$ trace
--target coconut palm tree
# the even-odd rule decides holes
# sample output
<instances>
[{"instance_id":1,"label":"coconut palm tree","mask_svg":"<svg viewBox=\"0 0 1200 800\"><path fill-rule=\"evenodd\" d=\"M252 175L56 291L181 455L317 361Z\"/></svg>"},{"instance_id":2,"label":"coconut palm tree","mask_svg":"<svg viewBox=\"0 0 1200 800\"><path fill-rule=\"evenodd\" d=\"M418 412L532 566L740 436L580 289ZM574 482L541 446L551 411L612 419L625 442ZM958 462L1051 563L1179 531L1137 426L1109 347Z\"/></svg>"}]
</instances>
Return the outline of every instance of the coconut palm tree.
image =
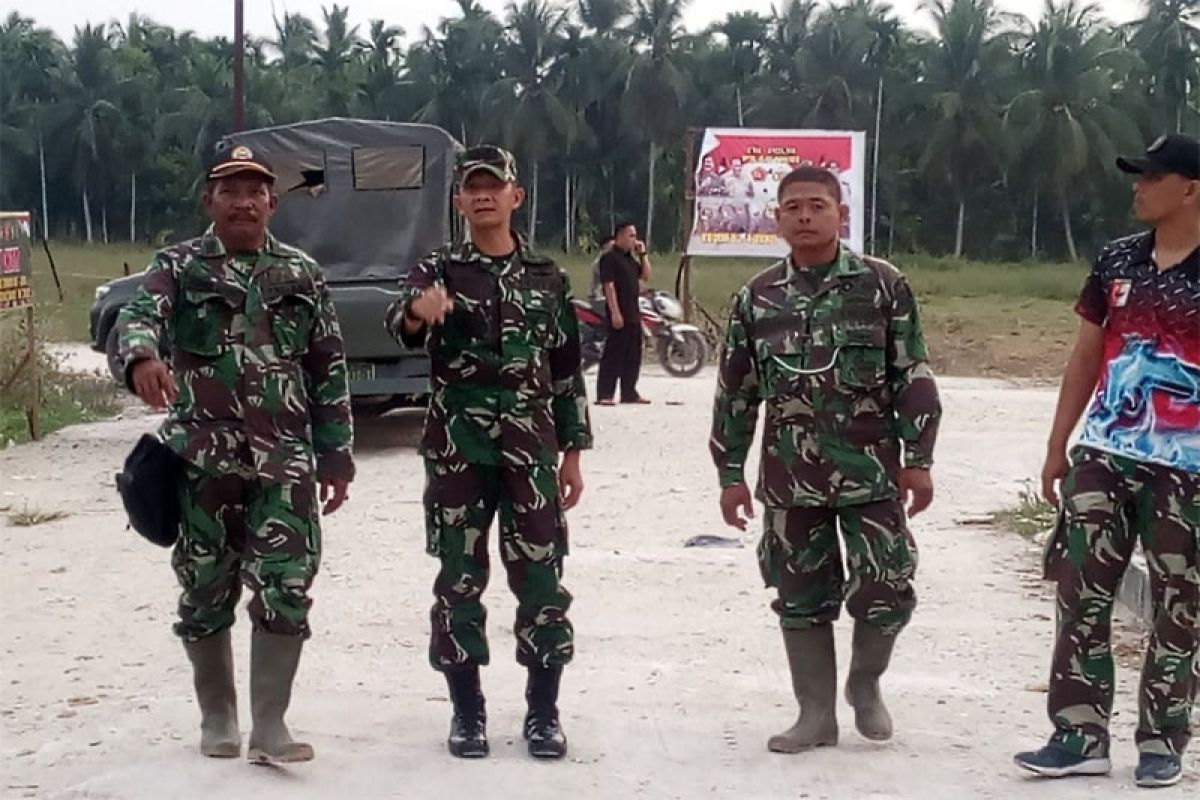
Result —
<instances>
[{"instance_id":1,"label":"coconut palm tree","mask_svg":"<svg viewBox=\"0 0 1200 800\"><path fill-rule=\"evenodd\" d=\"M683 104L688 88L686 77L675 65L676 48L683 34L682 17L689 0L636 0L629 30L631 38L642 46L629 69L625 94L625 108L631 128L641 132L648 145L647 215L644 233L647 243L652 243L654 215L656 167L661 146L679 134L682 123Z\"/></svg>"},{"instance_id":2,"label":"coconut palm tree","mask_svg":"<svg viewBox=\"0 0 1200 800\"><path fill-rule=\"evenodd\" d=\"M1034 177L1035 209L1040 191L1049 190L1057 200L1070 260L1079 260L1071 219L1071 198L1084 174L1112 172L1116 154L1137 148L1140 135L1121 90L1138 65L1138 55L1124 47L1116 34L1099 26L1097 5L1079 5L1077 0L1046 0L1042 18L1025 32L1020 53L1023 83L1028 87L1013 100L1006 113L1007 134L1016 155ZM1036 254L1036 238L1030 248Z\"/></svg>"},{"instance_id":3,"label":"coconut palm tree","mask_svg":"<svg viewBox=\"0 0 1200 800\"><path fill-rule=\"evenodd\" d=\"M1007 83L1015 69L1012 42L1014 19L999 12L991 0L926 0L925 9L932 14L937 36L928 42L923 53L924 77L929 93L928 135L918 166L930 180L943 179L949 184L957 207L953 255L963 254L968 192L972 186L989 180L999 170L1005 145L1000 105Z\"/></svg>"},{"instance_id":4,"label":"coconut palm tree","mask_svg":"<svg viewBox=\"0 0 1200 800\"><path fill-rule=\"evenodd\" d=\"M559 67L567 21L567 11L549 0L522 0L521 4L510 3L507 10L505 39L502 48L505 77L493 84L484 97L484 106L493 131L510 147L524 155L524 161L530 165L529 239L536 243L539 205L540 166L545 155L553 150L555 145L567 147L575 135L576 118L559 97L562 74Z\"/></svg>"}]
</instances>

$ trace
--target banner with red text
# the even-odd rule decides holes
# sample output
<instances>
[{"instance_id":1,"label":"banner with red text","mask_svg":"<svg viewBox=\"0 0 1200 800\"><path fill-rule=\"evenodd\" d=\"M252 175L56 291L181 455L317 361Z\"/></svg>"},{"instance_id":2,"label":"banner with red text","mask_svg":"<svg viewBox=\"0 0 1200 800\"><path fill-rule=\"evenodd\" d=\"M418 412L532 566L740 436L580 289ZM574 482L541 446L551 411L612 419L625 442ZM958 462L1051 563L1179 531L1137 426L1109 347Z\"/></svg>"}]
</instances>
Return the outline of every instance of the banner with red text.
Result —
<instances>
[{"instance_id":1,"label":"banner with red text","mask_svg":"<svg viewBox=\"0 0 1200 800\"><path fill-rule=\"evenodd\" d=\"M687 247L688 255L781 257L787 253L787 245L776 236L777 185L788 172L801 165L823 166L836 174L841 184L844 204L849 208L849 217L840 237L853 249L861 253L864 240L865 133L844 131L745 129L706 129L695 171L693 227Z\"/></svg>"}]
</instances>

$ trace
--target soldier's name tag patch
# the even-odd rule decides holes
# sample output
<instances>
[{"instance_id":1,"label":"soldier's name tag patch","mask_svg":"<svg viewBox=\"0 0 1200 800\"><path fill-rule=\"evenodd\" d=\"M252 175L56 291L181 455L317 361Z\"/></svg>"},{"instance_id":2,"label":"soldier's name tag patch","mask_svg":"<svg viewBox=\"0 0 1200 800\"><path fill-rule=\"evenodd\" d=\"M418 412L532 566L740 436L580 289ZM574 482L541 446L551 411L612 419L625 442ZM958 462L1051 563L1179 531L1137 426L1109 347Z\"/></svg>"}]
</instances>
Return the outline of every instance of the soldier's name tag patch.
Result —
<instances>
[{"instance_id":1,"label":"soldier's name tag patch","mask_svg":"<svg viewBox=\"0 0 1200 800\"><path fill-rule=\"evenodd\" d=\"M562 286L562 282L560 278L556 273L544 274L540 274L527 272L522 278L520 282L520 288L530 290L555 293L560 290Z\"/></svg>"},{"instance_id":2,"label":"soldier's name tag patch","mask_svg":"<svg viewBox=\"0 0 1200 800\"><path fill-rule=\"evenodd\" d=\"M1131 291L1132 280L1128 279L1115 279L1110 283L1108 295L1109 306L1112 308L1122 308L1127 305Z\"/></svg>"}]
</instances>

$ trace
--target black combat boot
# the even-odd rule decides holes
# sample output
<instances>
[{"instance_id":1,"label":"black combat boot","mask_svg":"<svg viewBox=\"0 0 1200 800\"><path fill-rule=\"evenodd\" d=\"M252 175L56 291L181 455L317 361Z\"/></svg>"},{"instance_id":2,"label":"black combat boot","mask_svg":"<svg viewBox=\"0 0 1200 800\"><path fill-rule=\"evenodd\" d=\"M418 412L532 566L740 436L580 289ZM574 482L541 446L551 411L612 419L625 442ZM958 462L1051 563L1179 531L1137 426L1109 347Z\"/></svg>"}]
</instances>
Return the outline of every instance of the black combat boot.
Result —
<instances>
[{"instance_id":1,"label":"black combat boot","mask_svg":"<svg viewBox=\"0 0 1200 800\"><path fill-rule=\"evenodd\" d=\"M459 758L483 758L489 754L489 746L486 734L486 719L485 700L481 690L479 669L476 664L467 668L444 673L446 678L453 707L452 725L447 744L450 754Z\"/></svg>"},{"instance_id":2,"label":"black combat boot","mask_svg":"<svg viewBox=\"0 0 1200 800\"><path fill-rule=\"evenodd\" d=\"M523 732L531 755L538 758L559 759L567 754L567 741L559 723L557 700L563 667L557 665L548 667L531 667L525 694L528 706Z\"/></svg>"}]
</instances>

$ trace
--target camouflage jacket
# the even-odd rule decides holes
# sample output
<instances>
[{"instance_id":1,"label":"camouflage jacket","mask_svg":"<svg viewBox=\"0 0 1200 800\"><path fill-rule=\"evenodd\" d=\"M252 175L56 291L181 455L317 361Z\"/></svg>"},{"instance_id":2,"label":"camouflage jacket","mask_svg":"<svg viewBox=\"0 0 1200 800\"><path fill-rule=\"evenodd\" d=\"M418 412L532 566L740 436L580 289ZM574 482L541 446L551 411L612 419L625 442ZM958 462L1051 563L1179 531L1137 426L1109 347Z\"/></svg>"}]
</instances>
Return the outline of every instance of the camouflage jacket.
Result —
<instances>
[{"instance_id":1,"label":"camouflage jacket","mask_svg":"<svg viewBox=\"0 0 1200 800\"><path fill-rule=\"evenodd\" d=\"M327 285L318 265L302 251L282 244L269 235L263 251L246 257L229 255L211 229L200 238L159 251L149 266L137 297L122 310L117 323L128 386L133 363L159 355L161 336L168 345L178 394L159 435L176 451L201 469L216 474L231 472L272 482L307 479L315 469L318 479L353 479L354 469L351 453L352 423L343 342Z\"/></svg>"},{"instance_id":2,"label":"camouflage jacket","mask_svg":"<svg viewBox=\"0 0 1200 800\"><path fill-rule=\"evenodd\" d=\"M581 366L578 325L572 308L568 276L551 260L533 254L521 241L515 254L507 263L487 257L469 243L439 249L415 266L402 283L401 297L389 308L385 322L389 332L408 347L426 346L431 358L432 390L421 447L422 454L430 460L518 466L556 463L559 451L591 448L592 438ZM404 334L404 318L413 300L434 283L444 284L455 306L442 325L425 327L412 336Z\"/></svg>"},{"instance_id":3,"label":"camouflage jacket","mask_svg":"<svg viewBox=\"0 0 1200 800\"><path fill-rule=\"evenodd\" d=\"M896 497L902 449L906 467L930 467L941 410L914 299L903 275L887 262L862 257L843 249L813 292L814 276L798 274L788 258L756 276L736 294L725 337L714 409L710 449L723 487L744 482L744 468L752 442L760 403L766 406L757 498L771 507L844 506Z\"/></svg>"}]
</instances>

